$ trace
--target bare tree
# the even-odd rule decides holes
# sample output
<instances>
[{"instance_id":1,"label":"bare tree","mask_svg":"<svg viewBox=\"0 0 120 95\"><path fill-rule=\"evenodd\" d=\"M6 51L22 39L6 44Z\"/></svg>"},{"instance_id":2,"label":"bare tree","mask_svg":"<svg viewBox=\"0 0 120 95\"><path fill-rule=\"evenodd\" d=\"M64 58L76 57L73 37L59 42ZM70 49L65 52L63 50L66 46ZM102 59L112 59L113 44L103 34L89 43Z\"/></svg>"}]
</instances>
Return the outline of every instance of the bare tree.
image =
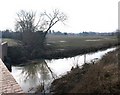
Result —
<instances>
[{"instance_id":1,"label":"bare tree","mask_svg":"<svg viewBox=\"0 0 120 95\"><path fill-rule=\"evenodd\" d=\"M40 14L40 15L39 19L36 23L35 25L36 15L36 13L32 11L29 12L22 10L18 13L17 12L18 19L16 21L16 29L17 31L26 32L32 32L41 31L45 32L46 35L47 33L55 24L59 22L63 22L63 24L66 19L67 21L67 17L62 11L61 13L58 9L54 9L56 10L52 10L54 11L51 13L44 12Z\"/></svg>"},{"instance_id":2,"label":"bare tree","mask_svg":"<svg viewBox=\"0 0 120 95\"><path fill-rule=\"evenodd\" d=\"M18 19L16 21L16 25L15 29L16 31L25 32L35 32L37 28L37 25L35 25L35 21L36 13L31 11L29 12L27 12L23 10L21 10L18 14L17 12Z\"/></svg>"},{"instance_id":3,"label":"bare tree","mask_svg":"<svg viewBox=\"0 0 120 95\"><path fill-rule=\"evenodd\" d=\"M39 53L40 55L39 51L43 48L44 48L45 39L46 35L51 28L56 24L59 22L63 22L63 24L66 19L67 21L67 16L63 13L56 9L51 13L49 13L45 12L41 13L39 17L37 19L36 14L36 12L30 11L29 12L22 10L18 13L17 14L18 18L16 20L16 24L15 28L17 32L18 31L22 32L22 37L21 37L24 44L27 48L26 50L31 54L27 54L32 56L40 56Z\"/></svg>"},{"instance_id":4,"label":"bare tree","mask_svg":"<svg viewBox=\"0 0 120 95\"><path fill-rule=\"evenodd\" d=\"M61 12L57 9L55 9L55 11L54 9L52 13L49 13L45 12L41 14L41 17L43 21L40 26L40 29L45 32L46 35L47 33L56 23L60 22L64 23L65 20L67 20L67 16L62 12Z\"/></svg>"}]
</instances>

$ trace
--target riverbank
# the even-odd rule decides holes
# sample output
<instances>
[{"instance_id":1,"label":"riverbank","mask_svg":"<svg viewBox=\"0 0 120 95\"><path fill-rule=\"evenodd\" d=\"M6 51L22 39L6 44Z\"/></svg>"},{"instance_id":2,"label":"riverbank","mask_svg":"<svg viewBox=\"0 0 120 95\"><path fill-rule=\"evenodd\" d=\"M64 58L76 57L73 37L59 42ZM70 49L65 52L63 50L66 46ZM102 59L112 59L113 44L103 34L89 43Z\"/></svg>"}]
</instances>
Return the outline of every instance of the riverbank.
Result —
<instances>
[{"instance_id":1,"label":"riverbank","mask_svg":"<svg viewBox=\"0 0 120 95\"><path fill-rule=\"evenodd\" d=\"M12 73L15 78L24 90L27 94L27 92L32 93L34 92L39 93L41 92L41 87L43 84L43 80L45 84L44 83L45 88L44 88L45 93L49 92L50 90L49 88L51 84L54 79L55 77L55 79L62 76L63 75L64 75L71 70L71 68L76 66L78 63L78 66L82 66L84 63L84 58L85 58L84 56L86 55L86 62L90 62L95 59L98 58L96 59L101 59L103 55L105 55L107 53L116 49L116 47L112 48L109 48L105 50L96 52L94 53L90 53L76 56L69 58L58 59L46 60L47 59L42 60L44 59L40 60L42 59L36 60L32 60L26 63L23 63L19 65L12 66ZM21 80L22 78L22 82Z\"/></svg>"},{"instance_id":2,"label":"riverbank","mask_svg":"<svg viewBox=\"0 0 120 95\"><path fill-rule=\"evenodd\" d=\"M105 49L113 47L118 45L119 44L117 38L118 37L112 36L80 36L52 36L47 36L46 41L44 48L40 48L39 52L34 56L31 55L31 51L29 51L23 44L22 46L22 42L14 39L5 39L3 40L8 41L8 54L9 60L10 60L12 64L18 64L26 62L29 60L42 59L55 59L64 58L73 57L77 55L89 53L95 52L101 50L105 50Z\"/></svg>"},{"instance_id":3,"label":"riverbank","mask_svg":"<svg viewBox=\"0 0 120 95\"><path fill-rule=\"evenodd\" d=\"M96 52L101 50L105 50L105 49L113 47L118 46L118 43L105 43L107 44L92 46L86 47L72 48L67 49L63 50L46 50L44 54L40 56L42 57L40 58L47 59L55 59L64 58L73 57L77 55L89 53Z\"/></svg>"},{"instance_id":4,"label":"riverbank","mask_svg":"<svg viewBox=\"0 0 120 95\"><path fill-rule=\"evenodd\" d=\"M113 47L118 46L118 45L117 41L116 43L106 43L98 45L91 46L81 47L76 47L63 50L57 50L53 48L51 49L46 49L40 52L39 56L35 58L30 59L25 56L28 56L25 49L23 48L25 47L15 47L17 46L13 47L8 47L8 57L10 58L11 62L13 65L18 64L20 64L26 62L30 60L45 59L52 60L50 59L55 59L64 58L73 57L77 55L89 53L96 52L101 50L105 50L105 49ZM15 52L16 51L18 52Z\"/></svg>"},{"instance_id":5,"label":"riverbank","mask_svg":"<svg viewBox=\"0 0 120 95\"><path fill-rule=\"evenodd\" d=\"M62 95L64 93L120 93L120 84L118 70L119 69L118 66L118 51L120 51L120 49L117 49L117 50L110 52L103 56L101 60L100 60L95 64L87 64L87 63L82 66L82 68L81 68L77 66L76 68L72 68L70 72L69 72L65 75L58 79L54 80L51 86L51 93L55 94L56 95Z\"/></svg>"},{"instance_id":6,"label":"riverbank","mask_svg":"<svg viewBox=\"0 0 120 95\"><path fill-rule=\"evenodd\" d=\"M42 56L42 58L47 59L51 59L55 58L53 59L63 58L72 57L77 55L89 53L98 51L99 50L104 50L108 48L110 48L116 46L120 43L118 43L118 40L116 36L48 36L47 39L47 45L45 49L45 53Z\"/></svg>"}]
</instances>

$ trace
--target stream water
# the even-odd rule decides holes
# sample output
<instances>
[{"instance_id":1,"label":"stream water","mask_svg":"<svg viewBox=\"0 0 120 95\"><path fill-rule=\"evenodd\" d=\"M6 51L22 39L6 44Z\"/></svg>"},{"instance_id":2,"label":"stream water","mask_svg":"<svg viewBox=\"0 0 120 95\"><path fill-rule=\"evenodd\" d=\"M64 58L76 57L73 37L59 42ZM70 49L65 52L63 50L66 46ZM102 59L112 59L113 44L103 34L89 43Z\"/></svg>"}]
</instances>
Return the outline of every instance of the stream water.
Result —
<instances>
[{"instance_id":1,"label":"stream water","mask_svg":"<svg viewBox=\"0 0 120 95\"><path fill-rule=\"evenodd\" d=\"M12 66L12 74L21 87L24 91L24 92L28 93L31 92L29 93L34 93L36 91L36 87L37 87L43 83L43 82L45 83L45 87L46 91L49 91L49 87L51 83L54 79L54 78L58 78L65 74L69 71L70 71L72 67L74 67L78 64L80 66L82 66L86 60L86 62L90 62L94 60L95 59L99 59L108 52L111 51L115 50L117 48L111 48L101 51L99 51L94 53L90 53L82 55L75 56L75 57L59 59L46 60L46 59L41 60L37 60L30 62L25 65L22 64L17 66Z\"/></svg>"}]
</instances>

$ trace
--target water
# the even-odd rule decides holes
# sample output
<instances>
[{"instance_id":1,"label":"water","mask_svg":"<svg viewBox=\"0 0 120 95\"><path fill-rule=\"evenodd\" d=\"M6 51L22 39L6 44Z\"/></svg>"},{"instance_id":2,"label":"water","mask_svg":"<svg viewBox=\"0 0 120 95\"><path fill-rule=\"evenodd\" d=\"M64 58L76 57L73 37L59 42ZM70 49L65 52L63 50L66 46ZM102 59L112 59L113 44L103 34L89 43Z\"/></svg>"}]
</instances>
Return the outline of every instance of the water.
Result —
<instances>
[{"instance_id":1,"label":"water","mask_svg":"<svg viewBox=\"0 0 120 95\"><path fill-rule=\"evenodd\" d=\"M70 71L72 67L74 67L78 64L80 66L82 66L84 63L84 61L89 62L91 62L91 60L96 59L94 58L99 59L108 52L111 51L115 50L117 48L111 48L101 51L99 51L94 53L90 53L82 55L75 56L75 57L59 59L45 60L38 60L31 62L27 63L27 65L23 66L12 66L12 74L16 80L22 88L24 91L25 92L32 92L30 93L35 92L37 86L38 86L42 83L44 82L46 87L45 86L46 90L47 90L50 84L54 79L55 78L57 78L65 74L69 71ZM86 60L83 59L86 57Z\"/></svg>"}]
</instances>

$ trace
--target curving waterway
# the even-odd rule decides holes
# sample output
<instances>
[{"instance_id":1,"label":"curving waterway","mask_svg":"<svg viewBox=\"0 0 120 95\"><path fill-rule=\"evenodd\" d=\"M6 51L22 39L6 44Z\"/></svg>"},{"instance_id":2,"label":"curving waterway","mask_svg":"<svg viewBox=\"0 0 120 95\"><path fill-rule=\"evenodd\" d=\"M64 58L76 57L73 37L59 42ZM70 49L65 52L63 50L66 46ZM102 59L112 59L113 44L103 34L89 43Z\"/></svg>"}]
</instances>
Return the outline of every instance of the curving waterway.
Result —
<instances>
[{"instance_id":1,"label":"curving waterway","mask_svg":"<svg viewBox=\"0 0 120 95\"><path fill-rule=\"evenodd\" d=\"M75 67L77 65L82 66L85 62L90 63L92 60L92 63L94 59L96 61L98 60L104 55L108 52L115 50L117 48L111 48L101 51L99 51L94 53L90 53L84 54L69 58L58 59L46 60L47 59L39 60L35 60L27 63L23 63L20 65L16 66L12 66L12 74L21 87L24 91L24 92L28 93L31 92L29 93L34 93L36 91L37 87L43 83L45 84L45 87L46 91L49 91L49 87L52 81L56 78L58 78L63 75L70 71L72 67ZM25 64L27 65L22 65Z\"/></svg>"}]
</instances>

